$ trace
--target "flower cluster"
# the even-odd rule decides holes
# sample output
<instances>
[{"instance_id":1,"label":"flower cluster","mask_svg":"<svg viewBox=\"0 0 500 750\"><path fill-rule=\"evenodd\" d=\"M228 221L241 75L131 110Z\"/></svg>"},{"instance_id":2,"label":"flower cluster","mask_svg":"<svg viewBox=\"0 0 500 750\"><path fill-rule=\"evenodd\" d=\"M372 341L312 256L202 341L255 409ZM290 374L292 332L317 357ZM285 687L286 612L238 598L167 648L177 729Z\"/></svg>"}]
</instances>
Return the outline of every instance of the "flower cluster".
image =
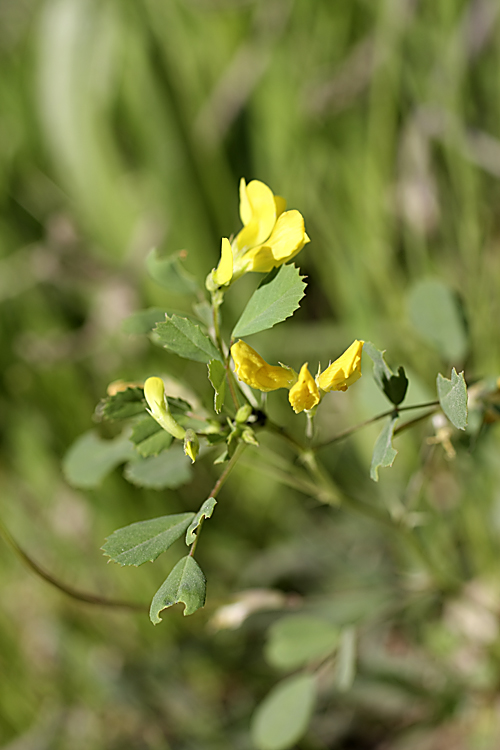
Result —
<instances>
[{"instance_id":1,"label":"flower cluster","mask_svg":"<svg viewBox=\"0 0 500 750\"><path fill-rule=\"evenodd\" d=\"M269 187L258 180L254 180L247 184L242 177L240 184L240 215L243 227L231 243L227 238L222 238L221 256L218 266L214 269L209 277L212 286L219 287L227 286L249 271L265 273L286 263L298 254L310 240L305 230L304 219L298 210L285 211L286 203L283 198L274 195Z\"/></svg>"},{"instance_id":2,"label":"flower cluster","mask_svg":"<svg viewBox=\"0 0 500 750\"><path fill-rule=\"evenodd\" d=\"M361 377L361 355L364 341L355 340L346 351L314 379L309 371L307 363L303 364L298 375L293 369L281 364L277 366L269 365L252 347L240 340L231 347L231 353L235 366L235 371L239 379L251 387L265 392L285 388L289 388L289 401L295 413L312 410L318 404L325 393L333 390L344 391Z\"/></svg>"}]
</instances>

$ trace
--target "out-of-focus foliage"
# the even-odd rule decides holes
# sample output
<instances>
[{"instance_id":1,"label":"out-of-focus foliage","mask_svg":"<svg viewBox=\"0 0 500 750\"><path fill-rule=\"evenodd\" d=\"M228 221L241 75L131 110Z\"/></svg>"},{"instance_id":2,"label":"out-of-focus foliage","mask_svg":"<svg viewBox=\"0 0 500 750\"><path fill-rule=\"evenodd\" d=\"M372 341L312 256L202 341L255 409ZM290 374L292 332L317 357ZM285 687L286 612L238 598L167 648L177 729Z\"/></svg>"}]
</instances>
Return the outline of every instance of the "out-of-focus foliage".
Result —
<instances>
[{"instance_id":1,"label":"out-of-focus foliage","mask_svg":"<svg viewBox=\"0 0 500 750\"><path fill-rule=\"evenodd\" d=\"M394 513L410 512L441 581L435 587L420 562L419 550L397 543L381 526L325 505L287 486L288 449L269 444L263 471L251 448L222 491L199 552L203 569L210 572L209 606L189 619L182 616L183 605L166 610L157 629L144 614L79 604L35 576L0 541L0 741L4 747L60 750L132 748L251 748L250 717L274 685L290 677L265 659L269 626L290 609L322 619L341 632L337 673L325 672L316 697L317 711L300 749L384 746L388 750L496 750L500 735L497 709L500 645L498 399L500 320L498 225L500 161L499 8L488 0L379 0L2 0L0 18L0 519L39 564L68 585L103 596L146 603L178 558L177 547L165 552L165 563L126 570L106 563L99 548L113 530L144 518L198 510L218 472L200 457L193 484L173 490L135 489L116 471L97 488L76 492L65 480L60 461L77 436L95 427L91 414L112 380L141 381L154 371L181 382L177 396L200 377L198 366L121 329L124 321L141 308L157 309L142 325L153 329L158 311L190 313L184 296L151 283L144 264L150 249L181 254L187 271L202 279L218 262L221 237L238 224L234 192L241 176L262 179L306 216L311 243L302 251L309 295L282 338L275 332L259 334L258 352L296 367L306 359L327 362L357 336L384 346L409 375L408 404L434 397L436 370L447 377L453 364L473 384L470 407L472 450L462 448L459 435L436 421L434 436L423 430L395 437L406 448L376 486L367 478L377 426L322 451L323 464L340 488ZM437 283L449 290L448 303L465 315L453 348L438 349L414 319L415 290ZM374 413L370 378L362 378L357 397L331 395L317 421L325 439ZM272 408L277 422L293 424L286 397L276 393ZM229 290L225 304L235 323L242 311L241 295ZM489 403L486 424L474 423L474 400ZM267 591L229 601L234 592L258 587ZM115 437L114 426L101 422L101 437ZM206 385L204 406L212 408L214 392Z\"/></svg>"}]
</instances>

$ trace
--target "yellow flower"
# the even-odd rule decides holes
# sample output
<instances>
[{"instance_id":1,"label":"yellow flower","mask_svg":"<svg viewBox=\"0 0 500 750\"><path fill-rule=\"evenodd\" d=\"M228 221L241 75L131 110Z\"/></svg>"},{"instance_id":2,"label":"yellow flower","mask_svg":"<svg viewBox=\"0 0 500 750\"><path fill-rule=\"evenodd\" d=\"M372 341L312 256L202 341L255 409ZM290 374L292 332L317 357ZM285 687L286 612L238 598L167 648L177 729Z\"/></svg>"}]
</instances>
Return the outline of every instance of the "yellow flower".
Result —
<instances>
[{"instance_id":1,"label":"yellow flower","mask_svg":"<svg viewBox=\"0 0 500 750\"><path fill-rule=\"evenodd\" d=\"M274 195L268 186L256 179L247 184L242 177L240 184L240 215L243 227L231 244L225 237L222 241L221 258L217 269L212 272L212 279L216 286L224 286L235 280L245 273L251 271L266 273L292 259L310 239L305 231L304 219L298 210L285 211L286 203L283 198Z\"/></svg>"},{"instance_id":2,"label":"yellow flower","mask_svg":"<svg viewBox=\"0 0 500 750\"><path fill-rule=\"evenodd\" d=\"M163 429L170 433L173 437L181 440L185 438L186 430L173 419L168 407L168 402L165 395L165 390L163 380L158 377L149 377L144 384L144 395L149 407L148 411Z\"/></svg>"},{"instance_id":3,"label":"yellow flower","mask_svg":"<svg viewBox=\"0 0 500 750\"><path fill-rule=\"evenodd\" d=\"M243 341L240 340L231 347L231 354L234 361L236 374L239 379L253 388L266 392L275 390L281 388L289 388L296 378L296 374L291 369L281 366L274 366L270 365L251 347Z\"/></svg>"},{"instance_id":4,"label":"yellow flower","mask_svg":"<svg viewBox=\"0 0 500 750\"><path fill-rule=\"evenodd\" d=\"M320 394L315 381L308 369L307 363L305 363L300 370L298 381L290 390L289 395L289 400L293 410L297 413L311 409L319 403L320 399Z\"/></svg>"},{"instance_id":5,"label":"yellow flower","mask_svg":"<svg viewBox=\"0 0 500 750\"><path fill-rule=\"evenodd\" d=\"M333 390L344 391L351 385L361 377L361 353L364 342L355 340L351 346L320 375L317 380L319 387L322 391L328 392Z\"/></svg>"}]
</instances>

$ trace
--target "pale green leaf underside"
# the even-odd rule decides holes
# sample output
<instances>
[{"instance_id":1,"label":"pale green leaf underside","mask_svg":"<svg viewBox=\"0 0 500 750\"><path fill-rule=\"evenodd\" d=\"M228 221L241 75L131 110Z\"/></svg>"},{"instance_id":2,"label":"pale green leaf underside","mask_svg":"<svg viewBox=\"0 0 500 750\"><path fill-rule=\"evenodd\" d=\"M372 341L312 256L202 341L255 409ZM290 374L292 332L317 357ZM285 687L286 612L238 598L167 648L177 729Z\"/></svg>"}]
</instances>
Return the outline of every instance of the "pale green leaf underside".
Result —
<instances>
[{"instance_id":1,"label":"pale green leaf underside","mask_svg":"<svg viewBox=\"0 0 500 750\"><path fill-rule=\"evenodd\" d=\"M184 616L191 615L200 608L204 606L206 593L206 579L200 567L194 558L188 555L178 562L153 598L150 609L150 619L153 624L157 624L162 621L158 614L163 610L177 603L185 603Z\"/></svg>"},{"instance_id":2,"label":"pale green leaf underside","mask_svg":"<svg viewBox=\"0 0 500 750\"><path fill-rule=\"evenodd\" d=\"M167 550L177 539L181 537L193 518L194 513L183 513L160 517L135 523L117 530L111 534L101 549L114 561L123 566L128 565L139 566L148 561L153 562L159 555Z\"/></svg>"},{"instance_id":3,"label":"pale green leaf underside","mask_svg":"<svg viewBox=\"0 0 500 750\"><path fill-rule=\"evenodd\" d=\"M268 329L290 317L299 306L299 302L303 298L306 285L298 269L293 265L284 265L270 282L263 285L255 291L235 326L232 333L232 338L244 337Z\"/></svg>"},{"instance_id":4,"label":"pale green leaf underside","mask_svg":"<svg viewBox=\"0 0 500 750\"><path fill-rule=\"evenodd\" d=\"M340 691L346 691L351 688L355 678L356 670L356 632L355 627L351 626L343 629L340 640L336 664L335 684Z\"/></svg>"},{"instance_id":5,"label":"pale green leaf underside","mask_svg":"<svg viewBox=\"0 0 500 750\"><path fill-rule=\"evenodd\" d=\"M454 367L451 373L451 380L446 379L439 373L437 377L437 389L439 401L443 412L456 428L464 430L467 424L468 417L467 398L467 389L464 377L464 373L457 374Z\"/></svg>"},{"instance_id":6,"label":"pale green leaf underside","mask_svg":"<svg viewBox=\"0 0 500 750\"><path fill-rule=\"evenodd\" d=\"M217 502L214 497L209 497L202 505L198 512L197 512L187 530L185 541L187 546L192 545L196 538L195 533L203 519L209 518L211 517Z\"/></svg>"},{"instance_id":7,"label":"pale green leaf underside","mask_svg":"<svg viewBox=\"0 0 500 750\"><path fill-rule=\"evenodd\" d=\"M135 485L155 489L169 488L174 489L189 482L192 476L191 461L184 454L182 447L178 444L156 456L151 456L145 459L132 461L127 464L124 474L126 479Z\"/></svg>"},{"instance_id":8,"label":"pale green leaf underside","mask_svg":"<svg viewBox=\"0 0 500 750\"><path fill-rule=\"evenodd\" d=\"M65 477L71 485L81 488L90 488L98 486L107 475L117 466L132 458L135 453L133 446L125 436L119 436L111 440L104 440L94 431L89 431L78 438L65 455L62 466Z\"/></svg>"},{"instance_id":9,"label":"pale green leaf underside","mask_svg":"<svg viewBox=\"0 0 500 750\"><path fill-rule=\"evenodd\" d=\"M292 670L324 657L333 651L339 643L339 629L324 619L308 615L295 615L288 617L284 617L273 624L269 630L269 639L265 651L266 658L274 667Z\"/></svg>"},{"instance_id":10,"label":"pale green leaf underside","mask_svg":"<svg viewBox=\"0 0 500 750\"><path fill-rule=\"evenodd\" d=\"M214 408L217 414L221 412L224 401L226 381L226 373L224 365L218 360L211 360L208 365L208 377L215 391L214 398Z\"/></svg>"},{"instance_id":11,"label":"pale green leaf underside","mask_svg":"<svg viewBox=\"0 0 500 750\"><path fill-rule=\"evenodd\" d=\"M161 344L170 351L186 359L208 363L214 359L222 361L222 357L213 343L201 330L199 326L188 319L175 315L169 316L164 322L158 323L154 331L158 336Z\"/></svg>"},{"instance_id":12,"label":"pale green leaf underside","mask_svg":"<svg viewBox=\"0 0 500 750\"><path fill-rule=\"evenodd\" d=\"M279 683L273 688L260 705L254 715L252 721L251 733L253 742L257 750L286 750L293 747L306 731L313 712L316 694L315 678L309 674L298 674L287 678Z\"/></svg>"},{"instance_id":13,"label":"pale green leaf underside","mask_svg":"<svg viewBox=\"0 0 500 750\"><path fill-rule=\"evenodd\" d=\"M370 476L373 481L378 481L378 472L379 468L391 467L398 452L392 446L392 441L394 429L397 419L390 418L383 428L376 441L374 448L370 471Z\"/></svg>"},{"instance_id":14,"label":"pale green leaf underside","mask_svg":"<svg viewBox=\"0 0 500 750\"><path fill-rule=\"evenodd\" d=\"M164 321L167 311L163 308L151 307L134 313L125 319L122 323L122 332L129 334L147 334L154 328L157 323Z\"/></svg>"}]
</instances>

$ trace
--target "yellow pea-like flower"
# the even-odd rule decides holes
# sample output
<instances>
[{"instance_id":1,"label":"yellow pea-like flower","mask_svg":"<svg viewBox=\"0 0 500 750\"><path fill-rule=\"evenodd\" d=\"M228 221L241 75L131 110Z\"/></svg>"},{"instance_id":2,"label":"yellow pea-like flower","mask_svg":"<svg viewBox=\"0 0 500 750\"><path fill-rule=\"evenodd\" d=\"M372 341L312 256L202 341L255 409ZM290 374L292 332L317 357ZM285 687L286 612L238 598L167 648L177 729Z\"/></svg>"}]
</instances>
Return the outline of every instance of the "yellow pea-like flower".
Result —
<instances>
[{"instance_id":1,"label":"yellow pea-like flower","mask_svg":"<svg viewBox=\"0 0 500 750\"><path fill-rule=\"evenodd\" d=\"M243 177L240 182L240 215L243 226L231 244L225 237L222 241L221 257L218 267L212 273L211 278L216 286L225 286L238 278L245 273L251 271L266 273L292 259L310 240L305 230L304 219L298 210L285 211L286 203L282 197L274 195L270 187L255 179L247 185Z\"/></svg>"},{"instance_id":2,"label":"yellow pea-like flower","mask_svg":"<svg viewBox=\"0 0 500 750\"><path fill-rule=\"evenodd\" d=\"M317 385L314 379L308 369L308 363L305 363L301 368L299 375L298 380L289 391L289 401L295 413L299 413L305 410L310 410L320 402L320 393Z\"/></svg>"},{"instance_id":3,"label":"yellow pea-like flower","mask_svg":"<svg viewBox=\"0 0 500 750\"><path fill-rule=\"evenodd\" d=\"M323 391L328 392L333 390L340 391L344 391L361 377L361 354L364 341L355 340L351 346L321 374L317 379L318 386Z\"/></svg>"},{"instance_id":4,"label":"yellow pea-like flower","mask_svg":"<svg viewBox=\"0 0 500 750\"><path fill-rule=\"evenodd\" d=\"M274 366L270 365L251 347L243 341L241 339L231 347L231 354L234 360L236 375L240 380L253 388L266 392L276 390L280 388L289 388L294 383L296 376L292 369L281 366Z\"/></svg>"},{"instance_id":5,"label":"yellow pea-like flower","mask_svg":"<svg viewBox=\"0 0 500 750\"><path fill-rule=\"evenodd\" d=\"M149 407L148 411L161 427L168 432L175 438L182 440L185 438L186 430L174 420L168 407L168 402L165 396L165 387L162 379L158 377L149 377L144 384L144 395Z\"/></svg>"}]
</instances>

